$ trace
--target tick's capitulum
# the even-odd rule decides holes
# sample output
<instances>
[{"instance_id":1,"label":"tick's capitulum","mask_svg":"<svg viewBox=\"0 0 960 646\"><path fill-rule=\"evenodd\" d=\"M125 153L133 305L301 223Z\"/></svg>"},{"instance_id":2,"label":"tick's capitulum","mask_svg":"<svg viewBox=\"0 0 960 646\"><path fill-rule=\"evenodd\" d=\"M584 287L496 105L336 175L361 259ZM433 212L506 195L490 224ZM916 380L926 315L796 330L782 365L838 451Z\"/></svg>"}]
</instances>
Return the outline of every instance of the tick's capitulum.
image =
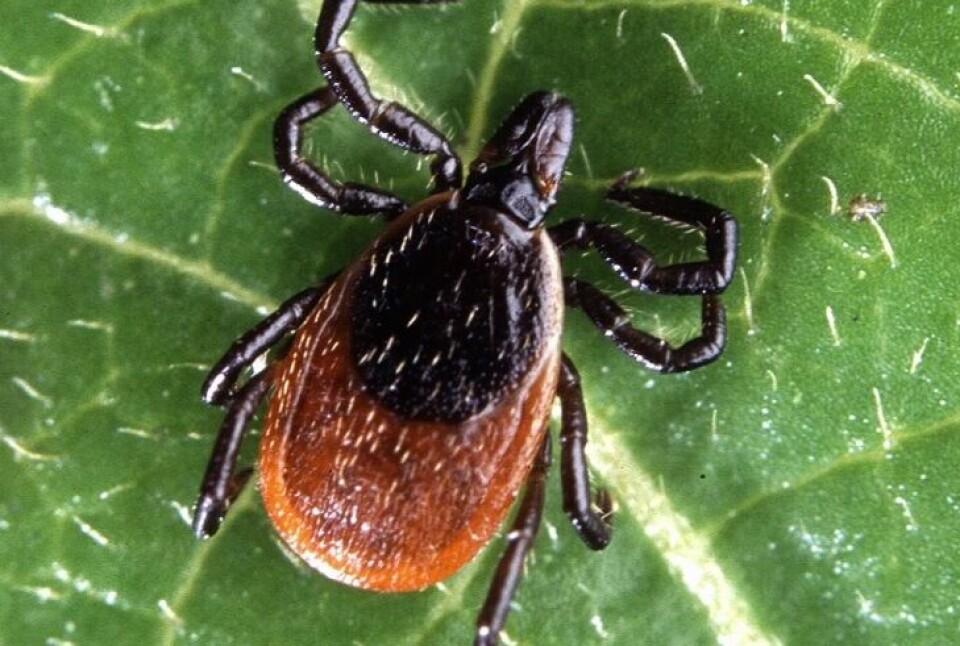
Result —
<instances>
[{"instance_id":1,"label":"tick's capitulum","mask_svg":"<svg viewBox=\"0 0 960 646\"><path fill-rule=\"evenodd\" d=\"M213 535L249 472L235 468L240 443L261 401L273 389L260 450L260 480L265 507L283 540L310 565L333 579L375 591L419 590L446 578L475 556L501 526L521 488L524 494L477 625L476 644L495 644L540 523L551 444L547 423L553 397L561 399L561 472L564 508L581 539L594 550L609 543L609 497L601 491L592 499L585 456L587 422L578 373L560 347L563 305L578 307L627 354L651 369L666 373L693 369L717 359L725 342L725 314L717 297L734 275L737 225L728 212L704 202L654 189L629 187L630 173L613 185L606 197L619 205L701 230L705 234L707 261L658 267L648 251L611 226L574 219L546 228L543 221L554 203L572 141L574 116L570 102L555 93L537 92L522 100L485 146L462 182L460 160L442 134L404 107L374 97L352 55L337 44L357 3L326 1L316 31L317 60L328 85L295 101L280 114L274 132L275 158L286 183L314 203L347 215L380 213L390 222L384 232L357 260L321 286L304 290L243 336L212 369L203 387L203 400L227 409L201 488L193 525L198 537ZM339 103L372 132L413 153L432 156L433 195L412 207L391 193L367 185L335 182L300 153L304 125ZM633 288L660 293L702 296L702 334L677 348L632 326L624 310L594 285L561 275L559 255L567 250L593 248ZM241 385L241 373L291 331L296 334L290 351Z\"/></svg>"}]
</instances>

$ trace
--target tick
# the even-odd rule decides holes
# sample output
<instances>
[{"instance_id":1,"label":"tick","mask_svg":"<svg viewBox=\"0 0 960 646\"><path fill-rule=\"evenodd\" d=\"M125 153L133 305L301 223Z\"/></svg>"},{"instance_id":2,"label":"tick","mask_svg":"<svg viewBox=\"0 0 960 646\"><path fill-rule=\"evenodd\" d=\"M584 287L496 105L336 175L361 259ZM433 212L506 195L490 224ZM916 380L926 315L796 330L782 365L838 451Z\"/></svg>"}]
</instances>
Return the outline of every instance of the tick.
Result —
<instances>
[{"instance_id":1,"label":"tick","mask_svg":"<svg viewBox=\"0 0 960 646\"><path fill-rule=\"evenodd\" d=\"M578 535L590 549L603 549L610 541L610 498L603 490L592 496L585 454L587 419L578 372L560 344L564 306L578 307L625 353L648 368L665 373L691 370L717 359L726 341L725 312L717 296L734 276L738 225L727 211L702 201L650 188L630 187L633 174L626 174L611 187L606 198L620 206L702 231L705 238L706 260L659 266L649 252L613 226L573 218L547 228L544 220L554 205L573 138L574 112L570 102L556 93L536 92L523 99L484 146L463 180L460 160L447 138L407 108L375 97L351 53L338 44L352 17L357 0L326 1L315 32L316 57L327 85L292 102L277 118L274 131L275 159L285 182L309 201L345 215L379 214L388 221L385 230L360 257L326 282L296 294L235 342L209 373L202 390L203 401L227 409L201 487L193 523L197 537L212 536L250 472L236 468L239 446L260 402L272 391L259 452L260 485L266 511L284 542L309 565L333 579L365 589L387 592L419 590L445 579L471 560L501 527L521 489L523 495L476 626L476 644L496 644L540 523L552 446L547 421L554 397L561 402L560 454L563 507ZM433 195L412 206L394 194L369 185L335 182L300 152L304 127L339 103L372 132L407 151L431 157ZM560 256L570 249L594 249L631 288L663 294L701 296L701 334L678 347L632 326L626 311L596 286L561 273ZM288 351L245 381L240 378L253 361L291 333L295 335Z\"/></svg>"}]
</instances>

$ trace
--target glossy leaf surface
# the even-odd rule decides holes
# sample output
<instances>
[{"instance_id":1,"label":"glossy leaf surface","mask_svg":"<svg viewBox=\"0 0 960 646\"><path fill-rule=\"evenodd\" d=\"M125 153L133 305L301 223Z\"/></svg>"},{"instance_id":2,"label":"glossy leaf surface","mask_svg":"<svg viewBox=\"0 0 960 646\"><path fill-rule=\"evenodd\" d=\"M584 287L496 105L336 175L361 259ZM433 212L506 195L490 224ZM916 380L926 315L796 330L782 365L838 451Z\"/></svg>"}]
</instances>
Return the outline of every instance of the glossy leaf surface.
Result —
<instances>
[{"instance_id":1,"label":"glossy leaf surface","mask_svg":"<svg viewBox=\"0 0 960 646\"><path fill-rule=\"evenodd\" d=\"M726 298L732 321L728 353L713 367L682 376L651 376L620 354L578 313L570 312L564 343L582 373L592 423L592 470L618 500L614 541L603 554L584 549L560 512L557 478L553 477L547 520L508 626L509 638L520 644L945 643L956 639L960 566L954 547L960 516L956 462L960 461L960 283L956 259L960 161L959 14L947 0L674 1L470 0L457 6L362 8L347 38L379 93L410 104L442 127L468 161L509 108L532 89L556 89L578 107L577 147L552 221L580 215L622 225L665 259L696 257L698 241L602 202L603 190L626 169L644 168L642 181L708 199L738 214L743 235L739 276ZM203 373L237 335L286 297L349 262L380 230L377 221L342 218L311 207L282 186L272 166L270 124L282 106L319 83L310 41L317 2L122 0L7 1L0 14L0 643L467 644L501 542L440 588L413 595L385 596L347 589L292 563L279 547L252 488L214 540L196 543L186 522L221 414L198 401ZM414 157L393 151L340 112L312 129L309 150L338 177L377 181L413 200L425 193L427 176ZM595 257L569 257L566 268L622 298L639 325L678 341L696 332L697 300L632 295ZM883 202L887 213L873 220L851 218L850 201L861 193Z\"/></svg>"}]
</instances>

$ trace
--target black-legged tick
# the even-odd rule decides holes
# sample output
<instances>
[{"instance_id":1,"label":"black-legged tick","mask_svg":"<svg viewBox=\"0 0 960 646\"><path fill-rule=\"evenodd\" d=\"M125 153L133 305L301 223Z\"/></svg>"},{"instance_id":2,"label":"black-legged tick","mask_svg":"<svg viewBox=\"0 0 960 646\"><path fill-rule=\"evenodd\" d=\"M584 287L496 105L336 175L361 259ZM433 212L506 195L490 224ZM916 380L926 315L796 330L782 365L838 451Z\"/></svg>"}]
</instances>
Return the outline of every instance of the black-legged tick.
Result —
<instances>
[{"instance_id":1,"label":"black-legged tick","mask_svg":"<svg viewBox=\"0 0 960 646\"><path fill-rule=\"evenodd\" d=\"M499 528L521 489L526 489L477 624L476 644L496 643L540 523L551 448L547 417L554 397L561 399L561 471L564 508L580 537L591 549L603 549L610 539L610 498L602 491L592 498L585 455L587 420L578 373L560 346L564 305L578 307L627 354L654 371L673 372L693 369L717 359L725 344L725 312L718 298L734 274L738 227L729 212L704 202L655 189L630 187L631 174L624 175L606 194L616 204L701 230L705 236L707 260L659 267L649 252L612 226L575 219L548 228L543 224L560 186L573 135L574 112L566 98L545 91L529 95L514 109L472 163L464 183L459 158L445 137L405 107L374 97L352 54L338 43L353 14L357 0L328 1L323 4L315 36L317 61L328 85L296 100L277 117L274 136L275 157L285 182L310 201L346 215L382 214L390 224L361 256L325 284L302 291L241 337L212 369L203 387L203 400L227 409L205 476L193 523L197 537L212 536L249 472L236 469L239 445L259 403L273 389L260 450L260 480L265 507L284 542L310 565L335 580L375 591L418 590L444 579L473 558ZM339 103L375 134L412 153L432 156L433 195L411 207L391 193L363 184L335 182L300 153L304 126ZM632 327L624 310L590 283L562 276L559 255L572 248L593 248L632 287L657 293L702 295L702 334L678 347ZM240 386L241 373L289 332L297 332L291 349Z\"/></svg>"}]
</instances>

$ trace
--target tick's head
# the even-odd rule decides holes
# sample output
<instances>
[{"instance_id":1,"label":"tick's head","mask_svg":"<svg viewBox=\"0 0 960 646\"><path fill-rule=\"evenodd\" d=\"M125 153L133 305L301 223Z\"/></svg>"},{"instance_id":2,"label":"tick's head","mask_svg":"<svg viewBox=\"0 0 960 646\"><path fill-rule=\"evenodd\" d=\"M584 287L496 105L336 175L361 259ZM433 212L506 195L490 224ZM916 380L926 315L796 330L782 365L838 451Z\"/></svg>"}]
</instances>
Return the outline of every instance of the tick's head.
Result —
<instances>
[{"instance_id":1,"label":"tick's head","mask_svg":"<svg viewBox=\"0 0 960 646\"><path fill-rule=\"evenodd\" d=\"M463 192L466 199L510 214L530 228L538 227L554 203L572 141L574 114L570 102L557 94L546 92L537 92L526 97L505 120L472 163Z\"/></svg>"}]
</instances>

